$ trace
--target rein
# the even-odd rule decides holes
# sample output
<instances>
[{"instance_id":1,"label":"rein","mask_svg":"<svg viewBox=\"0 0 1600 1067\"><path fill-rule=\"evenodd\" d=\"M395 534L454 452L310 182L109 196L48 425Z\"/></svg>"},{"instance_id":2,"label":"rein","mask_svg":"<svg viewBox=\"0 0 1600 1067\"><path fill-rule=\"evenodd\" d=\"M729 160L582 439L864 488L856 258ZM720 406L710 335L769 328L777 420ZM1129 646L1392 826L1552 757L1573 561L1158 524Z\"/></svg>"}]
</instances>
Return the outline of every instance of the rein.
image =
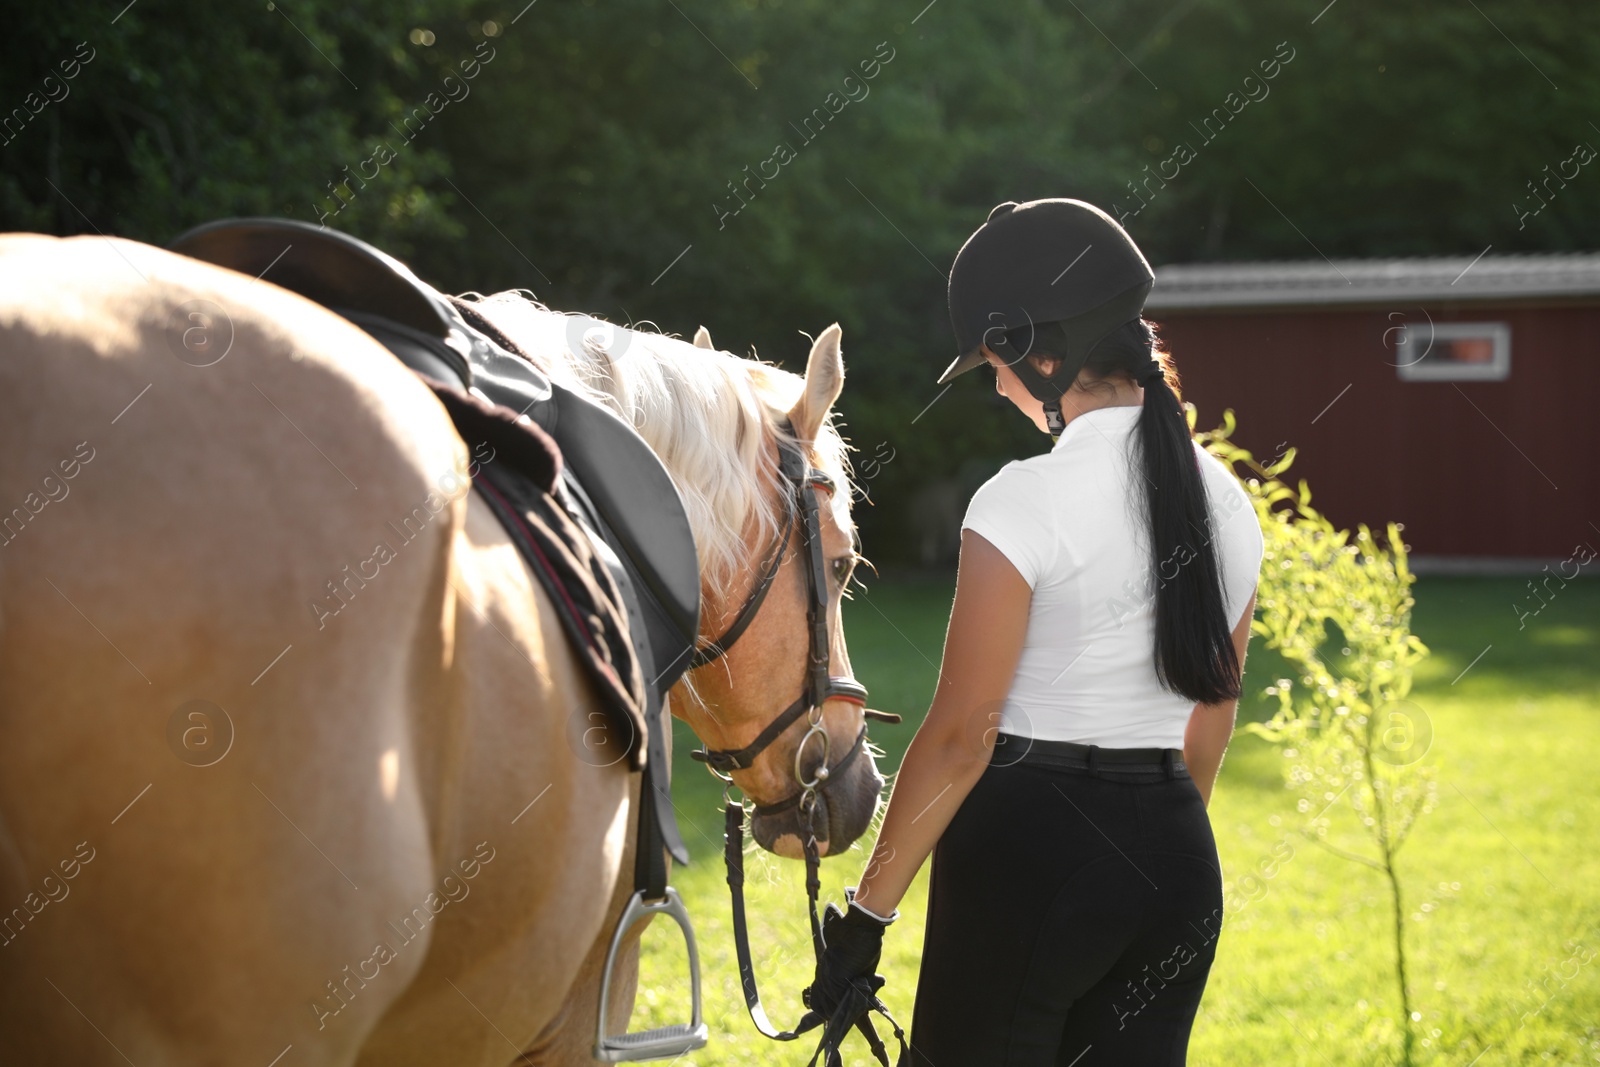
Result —
<instances>
[{"instance_id":1,"label":"rein","mask_svg":"<svg viewBox=\"0 0 1600 1067\"><path fill-rule=\"evenodd\" d=\"M798 513L802 531L807 588L808 648L807 674L800 695L745 747L732 750L696 750L691 755L724 782L725 856L737 957L744 1000L756 1029L770 1040L791 1041L822 1025L825 1031L810 1064L825 1056L829 1065L839 1062L838 1047L848 1030L841 1032L816 1010L808 1010L792 1030L780 1030L770 1022L759 994L750 945L744 897L744 806L729 795L733 771L751 768L756 758L804 714L809 727L796 748L793 772L799 791L783 801L753 808L756 815L774 815L797 807L809 824L803 847L813 956L819 961L825 949L818 909L820 890L820 858L816 834L817 798L835 776L846 770L865 745L867 729L864 723L853 744L836 763L831 763L831 741L823 725L822 708L828 699L841 699L862 706L865 717L891 722L901 721L898 715L864 708L868 690L853 678L831 676L827 623L827 593L817 490L836 491L835 482L824 472L808 465L799 447L779 438L779 471L792 490L783 530L755 588L723 635L695 652L689 669L706 666L724 655L746 631L774 583L791 541ZM864 1013L855 1022L879 1063L889 1067L888 1051ZM876 997L862 1006L882 1014L894 1031L903 1059L907 1047L904 1032ZM804 758L814 739L820 739L820 759L808 777Z\"/></svg>"}]
</instances>

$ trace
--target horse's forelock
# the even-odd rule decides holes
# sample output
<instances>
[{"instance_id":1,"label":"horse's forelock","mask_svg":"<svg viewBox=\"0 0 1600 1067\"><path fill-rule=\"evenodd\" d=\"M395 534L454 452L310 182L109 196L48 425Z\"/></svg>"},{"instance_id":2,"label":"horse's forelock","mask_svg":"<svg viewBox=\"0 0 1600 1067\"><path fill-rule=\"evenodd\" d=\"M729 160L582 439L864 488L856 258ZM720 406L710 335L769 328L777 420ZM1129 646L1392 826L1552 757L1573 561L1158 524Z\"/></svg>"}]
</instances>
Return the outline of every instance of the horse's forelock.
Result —
<instances>
[{"instance_id":1,"label":"horse's forelock","mask_svg":"<svg viewBox=\"0 0 1600 1067\"><path fill-rule=\"evenodd\" d=\"M681 491L705 573L715 584L724 584L766 550L779 531L784 503L767 445L783 432L777 423L801 396L803 378L766 363L696 346L679 339L636 328L599 332L581 324L586 317L552 311L515 291L485 297L477 306L558 381L607 406L634 426L662 459ZM811 459L838 483L831 507L844 530L851 531L848 447L829 418L810 447Z\"/></svg>"}]
</instances>

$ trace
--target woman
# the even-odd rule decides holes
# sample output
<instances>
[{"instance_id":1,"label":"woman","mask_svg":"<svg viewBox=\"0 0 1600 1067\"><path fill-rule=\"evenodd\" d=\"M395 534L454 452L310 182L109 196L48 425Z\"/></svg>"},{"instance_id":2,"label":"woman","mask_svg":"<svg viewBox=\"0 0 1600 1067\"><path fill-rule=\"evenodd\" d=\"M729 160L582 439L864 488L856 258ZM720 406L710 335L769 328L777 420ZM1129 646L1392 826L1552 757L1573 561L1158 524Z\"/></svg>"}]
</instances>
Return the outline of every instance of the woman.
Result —
<instances>
[{"instance_id":1,"label":"woman","mask_svg":"<svg viewBox=\"0 0 1600 1067\"><path fill-rule=\"evenodd\" d=\"M973 497L963 525L960 570L937 693L899 771L876 848L846 911L829 906L826 950L808 998L823 1013L876 967L883 932L924 859L933 854L926 934L911 1040L913 1063L935 1065L1181 1065L1223 921L1221 874L1206 807L1232 731L1262 549L1262 535L1244 491L1225 466L1193 443L1176 393L1176 372L1140 314L1154 276L1132 240L1107 214L1079 200L1001 204L964 246L951 272L950 304L961 353L940 382L987 362L997 375L996 389L1056 441L1050 452L1008 464Z\"/></svg>"}]
</instances>

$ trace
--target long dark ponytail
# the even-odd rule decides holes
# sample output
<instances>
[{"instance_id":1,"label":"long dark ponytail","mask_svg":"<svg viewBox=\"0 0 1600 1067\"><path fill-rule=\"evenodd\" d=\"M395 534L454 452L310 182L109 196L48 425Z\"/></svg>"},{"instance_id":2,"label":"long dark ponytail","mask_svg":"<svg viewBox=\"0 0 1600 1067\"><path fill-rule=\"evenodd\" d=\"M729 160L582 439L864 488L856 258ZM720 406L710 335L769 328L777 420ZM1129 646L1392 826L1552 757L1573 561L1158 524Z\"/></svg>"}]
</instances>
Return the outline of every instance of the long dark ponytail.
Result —
<instances>
[{"instance_id":1,"label":"long dark ponytail","mask_svg":"<svg viewBox=\"0 0 1600 1067\"><path fill-rule=\"evenodd\" d=\"M1164 687L1198 703L1216 703L1240 697L1241 671L1224 602L1221 574L1205 484L1180 398L1176 368L1156 338L1153 325L1142 319L1118 329L1091 352L1084 370L1100 378L1123 372L1144 386L1143 407L1135 437L1134 468L1143 474L1155 607L1154 667Z\"/></svg>"}]
</instances>

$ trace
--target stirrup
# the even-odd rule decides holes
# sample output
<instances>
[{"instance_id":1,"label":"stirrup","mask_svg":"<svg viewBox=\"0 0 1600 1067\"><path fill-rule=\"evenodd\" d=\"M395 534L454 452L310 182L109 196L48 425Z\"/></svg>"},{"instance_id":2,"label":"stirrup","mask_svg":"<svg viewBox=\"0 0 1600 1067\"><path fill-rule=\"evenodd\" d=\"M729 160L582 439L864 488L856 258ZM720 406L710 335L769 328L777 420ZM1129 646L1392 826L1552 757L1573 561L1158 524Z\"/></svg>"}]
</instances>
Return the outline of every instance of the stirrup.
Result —
<instances>
[{"instance_id":1,"label":"stirrup","mask_svg":"<svg viewBox=\"0 0 1600 1067\"><path fill-rule=\"evenodd\" d=\"M708 1040L708 1028L702 1017L700 972L696 940L688 914L675 890L667 886L663 900L646 901L642 890L631 896L614 932L602 977L594 1059L609 1063L644 1061L677 1057L705 1046ZM664 913L675 921L683 932L688 954L691 985L691 1021L686 1024L674 1024L649 1030L608 1036L606 1032L612 971L623 936L636 923L656 913Z\"/></svg>"}]
</instances>

